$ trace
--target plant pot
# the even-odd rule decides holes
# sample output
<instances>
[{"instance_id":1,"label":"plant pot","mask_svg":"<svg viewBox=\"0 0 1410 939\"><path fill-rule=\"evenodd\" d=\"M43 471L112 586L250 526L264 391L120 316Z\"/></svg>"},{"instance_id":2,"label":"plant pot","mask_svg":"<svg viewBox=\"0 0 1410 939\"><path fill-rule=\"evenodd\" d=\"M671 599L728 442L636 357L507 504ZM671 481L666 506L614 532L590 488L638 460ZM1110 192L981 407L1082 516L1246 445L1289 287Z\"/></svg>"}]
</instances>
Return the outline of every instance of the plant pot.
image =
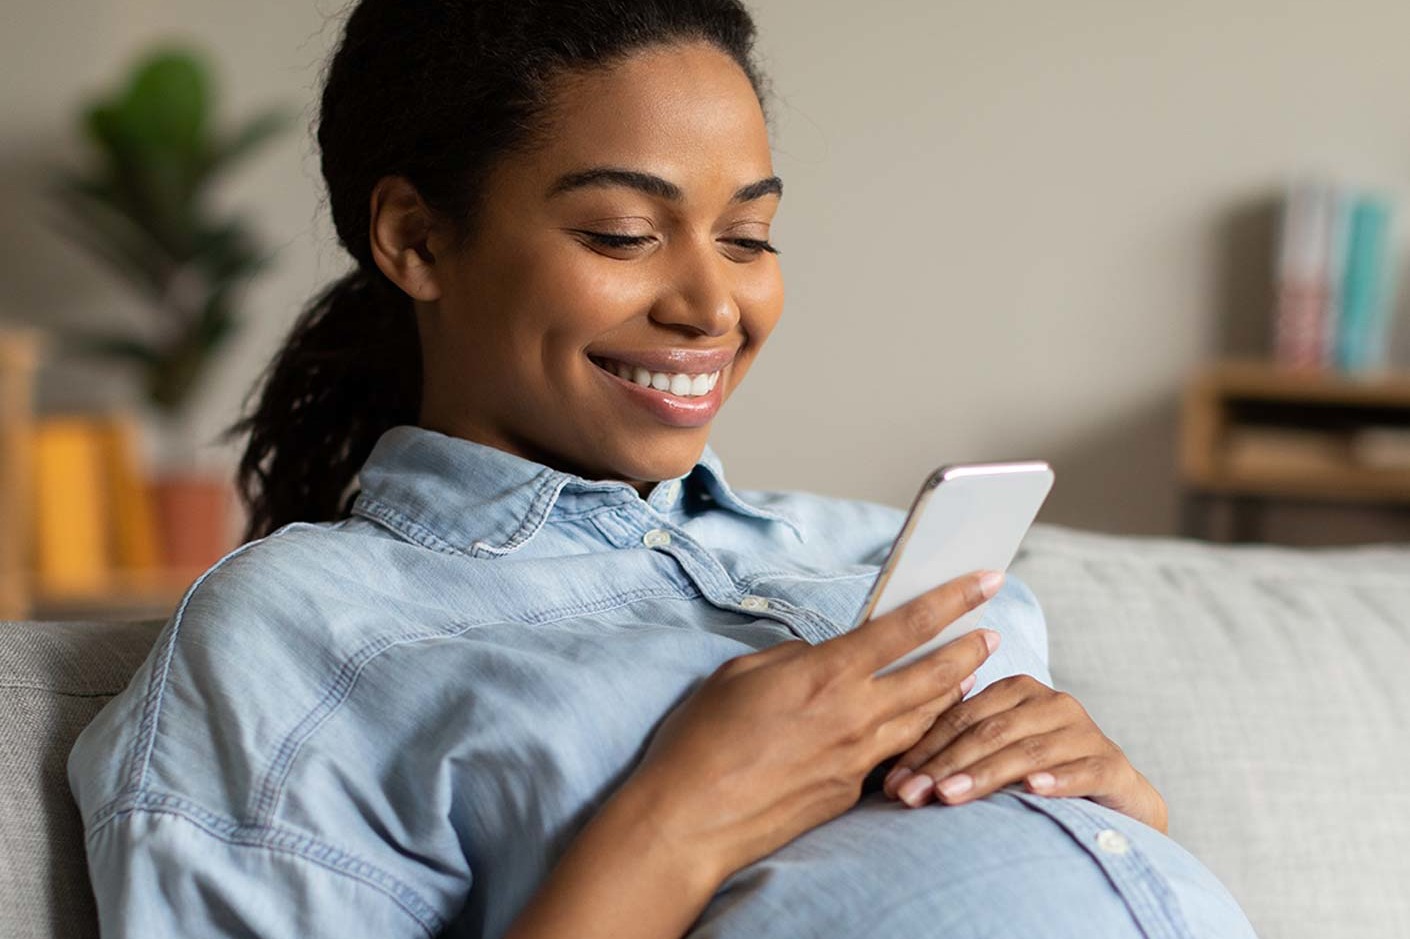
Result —
<instances>
[{"instance_id":1,"label":"plant pot","mask_svg":"<svg viewBox=\"0 0 1410 939\"><path fill-rule=\"evenodd\" d=\"M181 570L207 569L236 546L232 512L235 500L231 482L223 476L205 472L167 472L154 477L150 486L165 567Z\"/></svg>"}]
</instances>

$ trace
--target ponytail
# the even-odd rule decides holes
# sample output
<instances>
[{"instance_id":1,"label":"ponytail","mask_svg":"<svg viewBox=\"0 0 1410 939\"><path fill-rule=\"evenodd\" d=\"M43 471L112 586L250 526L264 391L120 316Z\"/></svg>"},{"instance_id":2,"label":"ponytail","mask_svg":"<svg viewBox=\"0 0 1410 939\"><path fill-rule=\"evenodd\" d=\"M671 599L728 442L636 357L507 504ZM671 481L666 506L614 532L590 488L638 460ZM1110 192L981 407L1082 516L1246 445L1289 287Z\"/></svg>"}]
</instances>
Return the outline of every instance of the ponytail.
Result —
<instances>
[{"instance_id":1,"label":"ponytail","mask_svg":"<svg viewBox=\"0 0 1410 939\"><path fill-rule=\"evenodd\" d=\"M238 486L249 515L245 539L259 538L292 521L329 521L345 516L351 505L350 485L379 437L394 425L417 423L421 393L421 351L412 300L381 274L360 267L329 286L309 304L294 325L284 345L256 387L258 404L225 432L228 438L251 434L237 471Z\"/></svg>"}]
</instances>

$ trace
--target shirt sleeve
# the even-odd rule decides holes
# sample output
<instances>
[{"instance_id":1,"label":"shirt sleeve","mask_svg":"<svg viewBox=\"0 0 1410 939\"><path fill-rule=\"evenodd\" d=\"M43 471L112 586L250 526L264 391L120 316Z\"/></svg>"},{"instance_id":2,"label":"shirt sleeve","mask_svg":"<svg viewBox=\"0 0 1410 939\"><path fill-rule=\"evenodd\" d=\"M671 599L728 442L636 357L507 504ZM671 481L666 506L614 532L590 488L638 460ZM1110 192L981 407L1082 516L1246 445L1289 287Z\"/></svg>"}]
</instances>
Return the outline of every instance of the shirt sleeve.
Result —
<instances>
[{"instance_id":1,"label":"shirt sleeve","mask_svg":"<svg viewBox=\"0 0 1410 939\"><path fill-rule=\"evenodd\" d=\"M432 938L445 927L445 917L413 889L372 863L296 831L265 826L236 825L181 798L148 796L143 807L116 813L90 831L87 841L89 868L105 939L199 936L205 939L310 939L327 936L342 939Z\"/></svg>"}]
</instances>

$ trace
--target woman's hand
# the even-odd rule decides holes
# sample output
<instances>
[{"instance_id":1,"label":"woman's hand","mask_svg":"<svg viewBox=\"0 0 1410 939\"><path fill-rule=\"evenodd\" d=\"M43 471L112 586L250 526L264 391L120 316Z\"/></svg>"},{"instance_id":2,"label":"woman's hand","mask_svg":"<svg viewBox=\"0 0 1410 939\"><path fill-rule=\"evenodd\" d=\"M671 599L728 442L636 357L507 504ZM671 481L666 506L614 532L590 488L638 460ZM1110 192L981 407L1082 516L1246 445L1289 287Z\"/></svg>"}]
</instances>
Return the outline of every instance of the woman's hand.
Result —
<instances>
[{"instance_id":1,"label":"woman's hand","mask_svg":"<svg viewBox=\"0 0 1410 939\"><path fill-rule=\"evenodd\" d=\"M1025 780L1029 791L1046 796L1084 796L1165 832L1167 824L1167 808L1159 792L1133 767L1119 747L1102 733L1083 706L1068 693L1056 691L1026 674L1000 680L943 712L922 739L898 760L882 786L886 794L916 808L935 797L951 805L978 799L1009 784Z\"/></svg>"},{"instance_id":2,"label":"woman's hand","mask_svg":"<svg viewBox=\"0 0 1410 939\"><path fill-rule=\"evenodd\" d=\"M793 640L725 662L661 723L637 769L621 788L655 828L656 838L711 869L721 879L856 804L867 774L881 762L915 744L942 711L960 700L974 673L997 645L998 633L979 629L883 677L873 673L937 634L953 620L995 594L1002 582L1002 574L986 572L961 576L841 636L816 645Z\"/></svg>"}]
</instances>

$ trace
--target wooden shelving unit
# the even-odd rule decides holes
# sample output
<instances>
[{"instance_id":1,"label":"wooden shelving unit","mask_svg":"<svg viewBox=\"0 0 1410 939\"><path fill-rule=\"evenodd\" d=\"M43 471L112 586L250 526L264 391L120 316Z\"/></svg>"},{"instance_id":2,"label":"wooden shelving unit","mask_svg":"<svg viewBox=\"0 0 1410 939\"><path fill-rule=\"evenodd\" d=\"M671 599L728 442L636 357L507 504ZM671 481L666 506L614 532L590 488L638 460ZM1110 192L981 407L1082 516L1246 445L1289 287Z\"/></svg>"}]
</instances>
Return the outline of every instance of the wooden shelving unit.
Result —
<instances>
[{"instance_id":1,"label":"wooden shelving unit","mask_svg":"<svg viewBox=\"0 0 1410 939\"><path fill-rule=\"evenodd\" d=\"M1410 459L1379 466L1368 460L1366 443L1372 434L1410 437L1410 375L1397 372L1364 376L1346 376L1318 370L1289 370L1265 362L1225 362L1200 372L1189 382L1184 396L1180 450L1180 474L1186 494L1185 534L1206 536L1208 508L1218 500L1244 507L1274 499L1410 507ZM1236 541L1253 533L1246 530L1235 534Z\"/></svg>"}]
</instances>

